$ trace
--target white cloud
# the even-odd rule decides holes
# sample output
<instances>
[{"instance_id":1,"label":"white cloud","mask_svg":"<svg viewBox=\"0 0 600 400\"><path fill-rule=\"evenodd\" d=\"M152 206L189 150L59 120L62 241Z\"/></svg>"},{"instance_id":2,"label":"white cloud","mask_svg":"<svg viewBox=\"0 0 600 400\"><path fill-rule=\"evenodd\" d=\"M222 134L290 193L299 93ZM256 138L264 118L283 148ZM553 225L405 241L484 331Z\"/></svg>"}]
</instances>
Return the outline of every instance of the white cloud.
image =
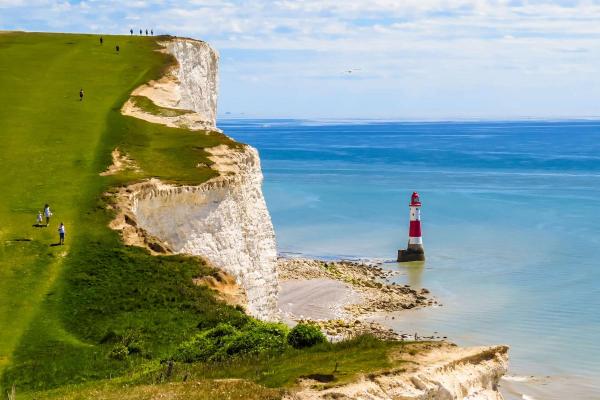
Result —
<instances>
[{"instance_id":1,"label":"white cloud","mask_svg":"<svg viewBox=\"0 0 600 400\"><path fill-rule=\"evenodd\" d=\"M89 0L79 4L53 0L0 0L0 29L26 27L32 30L87 31L126 33L131 25L152 28L157 32L196 37L206 40L229 56L223 60L223 81L236 82L235 90L256 91L255 85L271 85L281 91L291 88L321 96L333 111L336 95L342 90L351 90L369 99L369 93L401 93L403 101L424 105L433 104L454 96L454 104L447 106L450 111L459 106L479 108L483 105L467 99L481 99L484 94L499 97L498 103L510 103L510 96L522 96L527 104L524 113L538 113L533 92L537 90L544 96L560 92L569 86L581 94L581 108L589 112L600 99L593 91L600 86L600 80L595 72L600 62L600 0L551 1L537 0L282 0L207 0L103 1ZM339 72L358 65L363 69L354 80L340 79ZM225 85L224 102L242 108L242 103L231 101L234 85ZM380 108L393 112L393 107L379 103ZM305 55L304 59L289 55L290 51ZM272 101L273 108L283 107L280 101ZM488 110L495 112L495 104L487 104ZM374 96L369 103L379 102Z\"/></svg>"}]
</instances>

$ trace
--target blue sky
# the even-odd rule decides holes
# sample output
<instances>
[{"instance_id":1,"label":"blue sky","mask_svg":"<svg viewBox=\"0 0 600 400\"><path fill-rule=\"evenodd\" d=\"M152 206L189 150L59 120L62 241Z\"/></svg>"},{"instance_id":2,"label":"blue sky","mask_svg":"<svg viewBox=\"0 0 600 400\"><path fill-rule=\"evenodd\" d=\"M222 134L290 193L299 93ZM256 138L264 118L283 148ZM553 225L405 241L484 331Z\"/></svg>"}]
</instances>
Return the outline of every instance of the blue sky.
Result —
<instances>
[{"instance_id":1,"label":"blue sky","mask_svg":"<svg viewBox=\"0 0 600 400\"><path fill-rule=\"evenodd\" d=\"M539 117L543 118L600 117L600 1L486 0L315 0L293 1L193 0L115 1L0 0L0 29L10 30L125 33L132 27L153 28L155 32L194 37L209 41L221 54L219 111L221 115L269 117L429 119L498 118Z\"/></svg>"}]
</instances>

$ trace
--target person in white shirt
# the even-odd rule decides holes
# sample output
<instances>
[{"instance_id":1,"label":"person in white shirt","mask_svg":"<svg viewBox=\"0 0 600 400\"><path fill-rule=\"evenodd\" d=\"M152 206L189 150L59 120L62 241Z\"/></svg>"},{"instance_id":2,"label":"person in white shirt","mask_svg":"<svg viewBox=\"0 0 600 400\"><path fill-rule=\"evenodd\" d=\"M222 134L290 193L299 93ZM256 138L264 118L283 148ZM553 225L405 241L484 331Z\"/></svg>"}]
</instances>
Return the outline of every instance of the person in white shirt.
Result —
<instances>
[{"instance_id":1,"label":"person in white shirt","mask_svg":"<svg viewBox=\"0 0 600 400\"><path fill-rule=\"evenodd\" d=\"M39 226L43 225L42 224L43 219L42 212L40 211L38 211L37 220L35 221L37 221L36 225Z\"/></svg>"},{"instance_id":2,"label":"person in white shirt","mask_svg":"<svg viewBox=\"0 0 600 400\"><path fill-rule=\"evenodd\" d=\"M50 225L49 224L50 218L52 216L52 212L51 212L48 204L45 204L44 209L44 214L46 218L46 226Z\"/></svg>"},{"instance_id":3,"label":"person in white shirt","mask_svg":"<svg viewBox=\"0 0 600 400\"><path fill-rule=\"evenodd\" d=\"M65 227L63 223L61 222L58 229L59 235L59 243L60 245L64 245L65 235Z\"/></svg>"}]
</instances>

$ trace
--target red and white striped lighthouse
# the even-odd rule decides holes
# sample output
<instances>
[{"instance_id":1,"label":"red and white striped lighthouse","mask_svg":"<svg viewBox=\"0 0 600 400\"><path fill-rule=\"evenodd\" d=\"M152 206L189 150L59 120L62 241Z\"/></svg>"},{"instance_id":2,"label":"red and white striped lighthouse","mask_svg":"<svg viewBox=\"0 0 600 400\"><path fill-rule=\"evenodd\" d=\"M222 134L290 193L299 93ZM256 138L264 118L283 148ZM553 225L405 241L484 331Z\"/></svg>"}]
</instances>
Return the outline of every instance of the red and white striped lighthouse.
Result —
<instances>
[{"instance_id":1,"label":"red and white striped lighthouse","mask_svg":"<svg viewBox=\"0 0 600 400\"><path fill-rule=\"evenodd\" d=\"M420 261L425 261L425 256L423 247L420 212L421 204L418 192L413 192L409 206L410 210L409 235L408 246L406 250L399 250L397 262Z\"/></svg>"}]
</instances>

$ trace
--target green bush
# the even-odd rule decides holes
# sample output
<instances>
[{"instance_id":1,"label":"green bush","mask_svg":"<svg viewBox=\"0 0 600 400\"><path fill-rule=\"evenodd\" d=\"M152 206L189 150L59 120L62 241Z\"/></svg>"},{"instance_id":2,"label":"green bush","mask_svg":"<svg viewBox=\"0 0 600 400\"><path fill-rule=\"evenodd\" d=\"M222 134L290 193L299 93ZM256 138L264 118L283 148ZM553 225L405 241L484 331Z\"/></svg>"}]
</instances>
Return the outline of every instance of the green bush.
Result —
<instances>
[{"instance_id":1,"label":"green bush","mask_svg":"<svg viewBox=\"0 0 600 400\"><path fill-rule=\"evenodd\" d=\"M106 333L100 341L101 344L114 344L108 357L115 359L123 359L122 353L124 353L123 346L127 349L127 355L131 355L136 354L146 356L148 355L144 348L141 332L133 329L127 329L123 334L110 330Z\"/></svg>"},{"instance_id":2,"label":"green bush","mask_svg":"<svg viewBox=\"0 0 600 400\"><path fill-rule=\"evenodd\" d=\"M179 361L189 363L199 361L207 361L215 352L214 342L208 339L204 333L200 333L189 340L181 344L176 351L172 358L176 361Z\"/></svg>"},{"instance_id":3,"label":"green bush","mask_svg":"<svg viewBox=\"0 0 600 400\"><path fill-rule=\"evenodd\" d=\"M288 336L287 340L290 345L298 349L312 346L326 341L325 337L318 327L313 325L305 324L298 324L291 330Z\"/></svg>"},{"instance_id":4,"label":"green bush","mask_svg":"<svg viewBox=\"0 0 600 400\"><path fill-rule=\"evenodd\" d=\"M122 361L123 360L127 359L129 352L128 348L122 343L116 343L111 350L109 354L109 358Z\"/></svg>"},{"instance_id":5,"label":"green bush","mask_svg":"<svg viewBox=\"0 0 600 400\"><path fill-rule=\"evenodd\" d=\"M231 356L250 354L257 354L271 352L280 352L285 350L287 346L286 341L287 328L279 324L254 322L247 325L244 329L229 337L226 344L219 353L215 354L215 358L222 359Z\"/></svg>"},{"instance_id":6,"label":"green bush","mask_svg":"<svg viewBox=\"0 0 600 400\"><path fill-rule=\"evenodd\" d=\"M176 361L186 362L205 361L221 361L235 356L285 351L287 345L286 340L287 328L280 324L265 323L251 320L240 328L226 323L222 323L213 328L204 330L179 346L172 358Z\"/></svg>"}]
</instances>

